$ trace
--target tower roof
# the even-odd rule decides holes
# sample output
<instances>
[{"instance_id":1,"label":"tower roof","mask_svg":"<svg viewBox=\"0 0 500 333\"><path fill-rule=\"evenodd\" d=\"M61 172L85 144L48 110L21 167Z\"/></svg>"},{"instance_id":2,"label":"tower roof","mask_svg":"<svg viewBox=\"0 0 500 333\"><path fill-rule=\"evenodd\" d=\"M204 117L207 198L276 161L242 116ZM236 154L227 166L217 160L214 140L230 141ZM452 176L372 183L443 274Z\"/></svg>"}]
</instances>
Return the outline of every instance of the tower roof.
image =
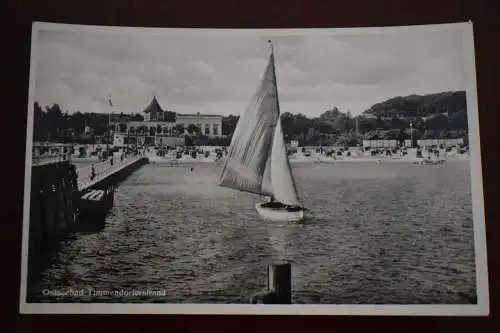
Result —
<instances>
[{"instance_id":1,"label":"tower roof","mask_svg":"<svg viewBox=\"0 0 500 333\"><path fill-rule=\"evenodd\" d=\"M156 96L154 96L153 99L143 112L144 113L149 113L153 114L160 113L164 111L159 104L156 98Z\"/></svg>"}]
</instances>

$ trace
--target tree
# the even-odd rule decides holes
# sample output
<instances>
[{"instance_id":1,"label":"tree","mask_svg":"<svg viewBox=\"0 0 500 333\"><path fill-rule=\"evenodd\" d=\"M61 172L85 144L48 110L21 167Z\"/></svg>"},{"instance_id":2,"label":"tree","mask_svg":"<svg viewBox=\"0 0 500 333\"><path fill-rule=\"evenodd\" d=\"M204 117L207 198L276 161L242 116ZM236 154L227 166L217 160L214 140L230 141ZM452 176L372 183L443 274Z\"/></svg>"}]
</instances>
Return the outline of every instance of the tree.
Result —
<instances>
[{"instance_id":1,"label":"tree","mask_svg":"<svg viewBox=\"0 0 500 333\"><path fill-rule=\"evenodd\" d=\"M440 115L437 116L432 118L426 121L425 124L426 128L435 131L437 131L441 129L448 129L448 117Z\"/></svg>"},{"instance_id":2,"label":"tree","mask_svg":"<svg viewBox=\"0 0 500 333\"><path fill-rule=\"evenodd\" d=\"M177 134L184 134L185 130L185 125L180 123L175 125L174 129Z\"/></svg>"},{"instance_id":3,"label":"tree","mask_svg":"<svg viewBox=\"0 0 500 333\"><path fill-rule=\"evenodd\" d=\"M58 104L54 104L51 106L46 108L46 117L48 133L48 141L57 141L63 129L63 114L61 109Z\"/></svg>"},{"instance_id":4,"label":"tree","mask_svg":"<svg viewBox=\"0 0 500 333\"><path fill-rule=\"evenodd\" d=\"M167 122L175 122L176 120L176 113L172 111L168 111L168 110L163 112L163 120Z\"/></svg>"},{"instance_id":5,"label":"tree","mask_svg":"<svg viewBox=\"0 0 500 333\"><path fill-rule=\"evenodd\" d=\"M38 102L35 102L34 107L34 125L33 132L34 140L37 141L47 141L47 135L50 130L47 125L46 118L44 113Z\"/></svg>"},{"instance_id":6,"label":"tree","mask_svg":"<svg viewBox=\"0 0 500 333\"><path fill-rule=\"evenodd\" d=\"M222 134L225 135L229 135L233 133L236 127L237 123L239 119L239 116L234 115L230 115L226 117L223 117L222 124Z\"/></svg>"},{"instance_id":7,"label":"tree","mask_svg":"<svg viewBox=\"0 0 500 333\"><path fill-rule=\"evenodd\" d=\"M144 118L141 114L137 113L131 117L131 120L134 121L143 121L144 119Z\"/></svg>"},{"instance_id":8,"label":"tree","mask_svg":"<svg viewBox=\"0 0 500 333\"><path fill-rule=\"evenodd\" d=\"M197 126L193 124L189 124L187 128L188 133L191 135L193 135L199 133L199 130L198 126Z\"/></svg>"},{"instance_id":9,"label":"tree","mask_svg":"<svg viewBox=\"0 0 500 333\"><path fill-rule=\"evenodd\" d=\"M391 121L391 123L390 127L393 128L397 129L401 129L405 128L409 126L408 122L404 121L397 117L393 117Z\"/></svg>"}]
</instances>

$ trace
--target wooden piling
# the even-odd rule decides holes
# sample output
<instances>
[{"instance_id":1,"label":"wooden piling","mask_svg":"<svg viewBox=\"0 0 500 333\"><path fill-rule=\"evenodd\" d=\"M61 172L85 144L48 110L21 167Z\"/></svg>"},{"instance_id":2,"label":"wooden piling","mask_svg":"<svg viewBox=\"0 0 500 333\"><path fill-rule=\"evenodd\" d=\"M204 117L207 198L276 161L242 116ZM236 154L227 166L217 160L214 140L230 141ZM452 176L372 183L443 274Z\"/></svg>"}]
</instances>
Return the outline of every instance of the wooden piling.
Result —
<instances>
[{"instance_id":1,"label":"wooden piling","mask_svg":"<svg viewBox=\"0 0 500 333\"><path fill-rule=\"evenodd\" d=\"M274 264L268 265L268 285L267 287L268 291L274 291L276 294L276 304L291 304L291 291L292 287L291 278L291 263L281 263L279 264Z\"/></svg>"},{"instance_id":2,"label":"wooden piling","mask_svg":"<svg viewBox=\"0 0 500 333\"><path fill-rule=\"evenodd\" d=\"M291 263L278 263L276 264L271 264L267 266L267 286L265 291L256 294L252 296L250 302L253 304L292 304L292 292L291 269Z\"/></svg>"},{"instance_id":3,"label":"wooden piling","mask_svg":"<svg viewBox=\"0 0 500 333\"><path fill-rule=\"evenodd\" d=\"M72 168L68 161L54 163L37 165L32 166L31 187L30 195L29 232L28 271L28 284L35 286L41 275L41 273L53 252L57 251L61 240L73 231L76 223L77 216L73 199L77 193L76 182L76 174Z\"/></svg>"}]
</instances>

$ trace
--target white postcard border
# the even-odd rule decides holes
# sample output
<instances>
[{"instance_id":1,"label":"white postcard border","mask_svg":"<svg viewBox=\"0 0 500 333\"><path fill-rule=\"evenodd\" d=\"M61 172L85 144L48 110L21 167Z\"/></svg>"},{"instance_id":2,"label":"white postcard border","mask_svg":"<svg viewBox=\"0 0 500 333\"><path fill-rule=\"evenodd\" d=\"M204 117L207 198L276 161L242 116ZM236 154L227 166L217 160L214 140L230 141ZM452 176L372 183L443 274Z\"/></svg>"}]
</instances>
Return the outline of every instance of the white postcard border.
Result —
<instances>
[{"instance_id":1,"label":"white postcard border","mask_svg":"<svg viewBox=\"0 0 500 333\"><path fill-rule=\"evenodd\" d=\"M146 28L76 25L33 22L31 41L30 76L26 142L22 249L21 264L20 313L25 314L206 314L281 315L367 315L442 316L485 316L489 314L489 301L485 221L482 172L480 144L473 30L473 23L467 22L427 25L389 27L306 29L204 29L182 28ZM277 36L318 34L341 35L352 35L372 33L383 34L412 32L433 30L462 29L463 38L464 74L467 86L466 90L469 136L471 175L471 188L473 207L474 241L476 273L477 304L473 305L305 305L292 305L214 304L119 304L97 303L26 303L28 251L32 149L33 141L34 95L37 59L37 37L39 31L82 31L98 33L111 33L135 35L204 35L234 35Z\"/></svg>"}]
</instances>

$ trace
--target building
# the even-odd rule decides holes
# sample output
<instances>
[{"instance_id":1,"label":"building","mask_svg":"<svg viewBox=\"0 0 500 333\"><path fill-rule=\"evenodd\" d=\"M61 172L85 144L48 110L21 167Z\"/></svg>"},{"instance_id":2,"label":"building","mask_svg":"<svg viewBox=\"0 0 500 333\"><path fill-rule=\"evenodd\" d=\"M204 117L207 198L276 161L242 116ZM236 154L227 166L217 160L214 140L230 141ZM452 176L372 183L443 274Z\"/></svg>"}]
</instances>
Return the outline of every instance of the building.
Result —
<instances>
[{"instance_id":1,"label":"building","mask_svg":"<svg viewBox=\"0 0 500 333\"><path fill-rule=\"evenodd\" d=\"M195 114L177 114L176 118L176 123L184 125L185 131L187 135L190 124L191 125L194 125L201 130L201 134L210 137L215 137L222 136L222 116L218 115L207 115L209 114L202 115L199 113Z\"/></svg>"},{"instance_id":2,"label":"building","mask_svg":"<svg viewBox=\"0 0 500 333\"><path fill-rule=\"evenodd\" d=\"M169 145L171 146L184 145L184 135L194 135L198 133L208 137L222 137L222 116L218 115L196 114L177 114L171 111L163 110L155 97L153 99L143 112L145 121L112 122L111 129L113 133L113 142L115 146L124 146L137 144L140 145Z\"/></svg>"}]
</instances>

